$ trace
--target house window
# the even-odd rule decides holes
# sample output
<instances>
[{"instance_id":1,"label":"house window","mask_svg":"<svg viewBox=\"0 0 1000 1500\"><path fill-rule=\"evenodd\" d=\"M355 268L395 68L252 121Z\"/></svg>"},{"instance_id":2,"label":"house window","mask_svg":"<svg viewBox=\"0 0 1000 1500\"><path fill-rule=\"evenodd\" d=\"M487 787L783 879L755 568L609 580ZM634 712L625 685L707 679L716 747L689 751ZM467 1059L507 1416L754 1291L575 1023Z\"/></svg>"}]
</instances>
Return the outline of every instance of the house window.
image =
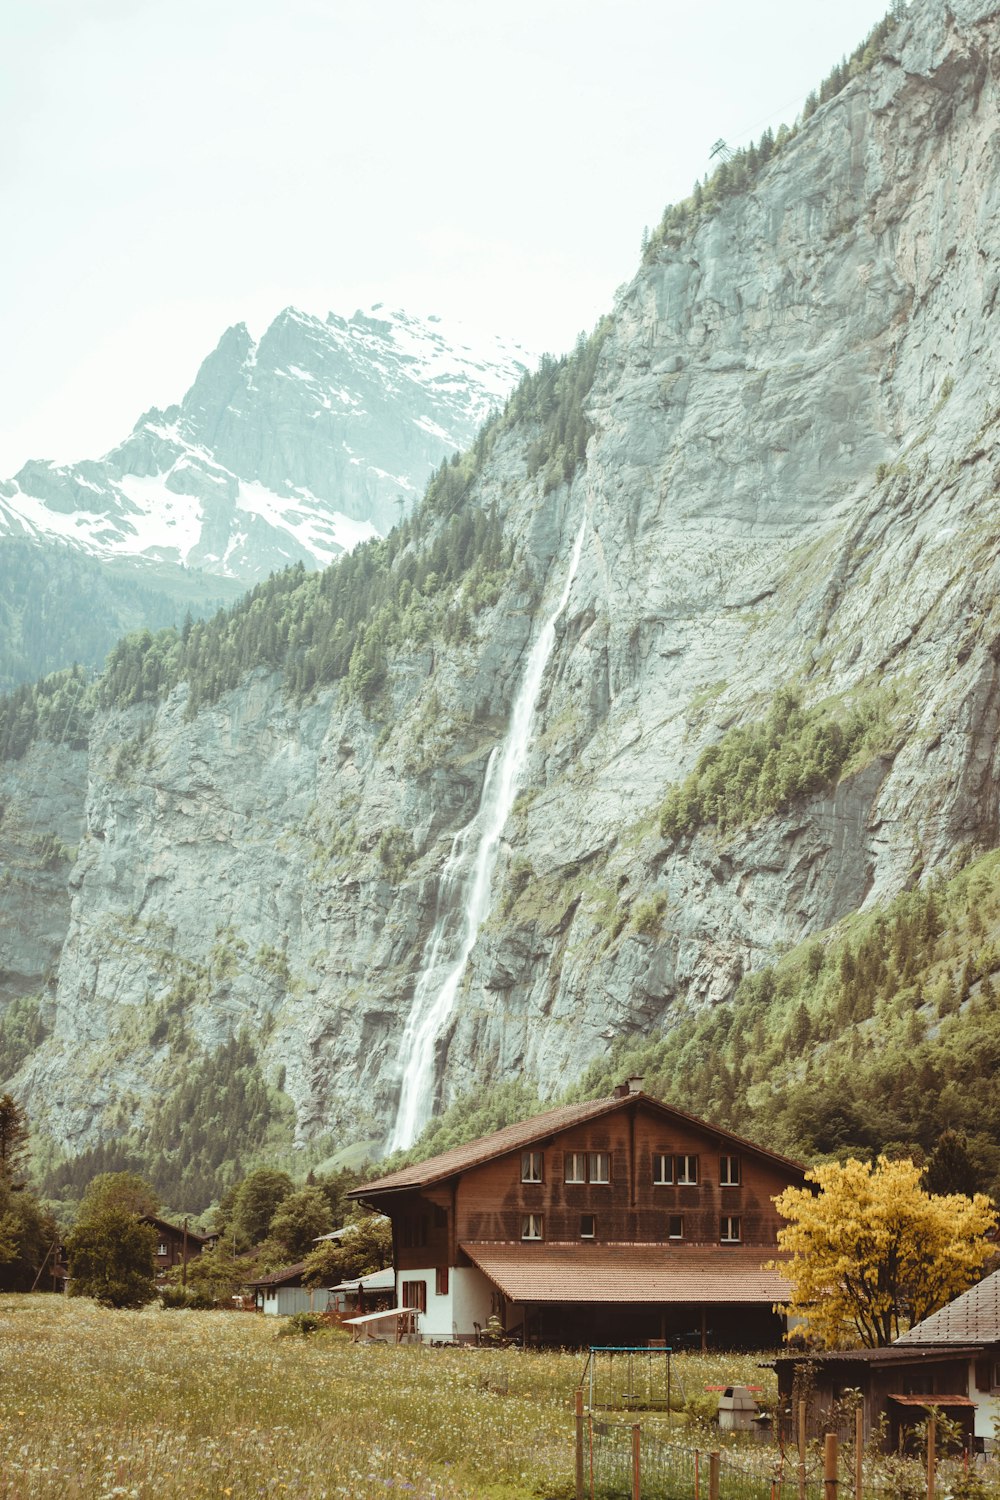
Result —
<instances>
[{"instance_id":1,"label":"house window","mask_svg":"<svg viewBox=\"0 0 1000 1500\"><path fill-rule=\"evenodd\" d=\"M589 1152L589 1179L591 1183L606 1184L610 1182L610 1153L598 1152Z\"/></svg>"},{"instance_id":2,"label":"house window","mask_svg":"<svg viewBox=\"0 0 1000 1500\"><path fill-rule=\"evenodd\" d=\"M676 1180L679 1185L696 1185L698 1181L698 1155L679 1155L676 1159Z\"/></svg>"},{"instance_id":3,"label":"house window","mask_svg":"<svg viewBox=\"0 0 1000 1500\"><path fill-rule=\"evenodd\" d=\"M580 1239L591 1239L595 1238L596 1232L596 1216L593 1214L583 1214L580 1218Z\"/></svg>"},{"instance_id":4,"label":"house window","mask_svg":"<svg viewBox=\"0 0 1000 1500\"><path fill-rule=\"evenodd\" d=\"M446 1209L439 1205L434 1205L433 1215L434 1227L436 1230L447 1229L448 1218Z\"/></svg>"},{"instance_id":5,"label":"house window","mask_svg":"<svg viewBox=\"0 0 1000 1500\"><path fill-rule=\"evenodd\" d=\"M720 1160L720 1186L739 1186L741 1182L740 1156L736 1155L721 1155Z\"/></svg>"},{"instance_id":6,"label":"house window","mask_svg":"<svg viewBox=\"0 0 1000 1500\"><path fill-rule=\"evenodd\" d=\"M521 1155L521 1183L541 1183L543 1179L543 1153L539 1151L524 1151Z\"/></svg>"},{"instance_id":7,"label":"house window","mask_svg":"<svg viewBox=\"0 0 1000 1500\"><path fill-rule=\"evenodd\" d=\"M722 1243L739 1243L742 1237L741 1232L741 1218L737 1215L723 1215L721 1219L720 1232L720 1239Z\"/></svg>"},{"instance_id":8,"label":"house window","mask_svg":"<svg viewBox=\"0 0 1000 1500\"><path fill-rule=\"evenodd\" d=\"M449 1267L445 1266L436 1268L435 1277L435 1294L438 1296L447 1296L449 1289Z\"/></svg>"},{"instance_id":9,"label":"house window","mask_svg":"<svg viewBox=\"0 0 1000 1500\"><path fill-rule=\"evenodd\" d=\"M168 1255L168 1247L165 1241L160 1240L157 1249L157 1256L164 1257Z\"/></svg>"},{"instance_id":10,"label":"house window","mask_svg":"<svg viewBox=\"0 0 1000 1500\"><path fill-rule=\"evenodd\" d=\"M653 1185L671 1185L674 1181L674 1160L671 1154L653 1153Z\"/></svg>"},{"instance_id":11,"label":"house window","mask_svg":"<svg viewBox=\"0 0 1000 1500\"><path fill-rule=\"evenodd\" d=\"M586 1154L582 1152L566 1152L564 1160L564 1179L566 1183L584 1183L586 1179Z\"/></svg>"},{"instance_id":12,"label":"house window","mask_svg":"<svg viewBox=\"0 0 1000 1500\"><path fill-rule=\"evenodd\" d=\"M669 1215L667 1220L668 1230L668 1239L675 1240L679 1240L683 1239L683 1215Z\"/></svg>"},{"instance_id":13,"label":"house window","mask_svg":"<svg viewBox=\"0 0 1000 1500\"><path fill-rule=\"evenodd\" d=\"M522 1240L541 1240L543 1236L543 1222L541 1214L531 1214L522 1215L522 1229L521 1236Z\"/></svg>"},{"instance_id":14,"label":"house window","mask_svg":"<svg viewBox=\"0 0 1000 1500\"><path fill-rule=\"evenodd\" d=\"M426 1312L426 1281L422 1280L404 1281L402 1285L402 1305L407 1308L414 1309L422 1313Z\"/></svg>"},{"instance_id":15,"label":"house window","mask_svg":"<svg viewBox=\"0 0 1000 1500\"><path fill-rule=\"evenodd\" d=\"M415 1225L414 1242L414 1247L422 1247L426 1246L428 1237L428 1220L426 1215L421 1215L416 1221Z\"/></svg>"}]
</instances>

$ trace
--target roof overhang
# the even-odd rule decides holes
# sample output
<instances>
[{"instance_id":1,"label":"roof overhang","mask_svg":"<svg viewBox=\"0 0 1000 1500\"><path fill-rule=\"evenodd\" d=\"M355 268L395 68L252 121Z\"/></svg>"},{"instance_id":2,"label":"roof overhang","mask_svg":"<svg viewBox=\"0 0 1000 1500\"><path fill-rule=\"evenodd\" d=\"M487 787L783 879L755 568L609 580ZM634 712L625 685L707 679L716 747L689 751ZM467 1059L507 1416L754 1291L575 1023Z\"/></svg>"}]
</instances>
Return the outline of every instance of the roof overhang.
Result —
<instances>
[{"instance_id":1,"label":"roof overhang","mask_svg":"<svg viewBox=\"0 0 1000 1500\"><path fill-rule=\"evenodd\" d=\"M528 1245L509 1243L463 1242L459 1247L509 1301L528 1304L737 1305L770 1307L789 1298L790 1284L779 1272L763 1270L763 1260L771 1258L764 1247L749 1252L707 1247L672 1251L655 1244L614 1244L587 1246L577 1243Z\"/></svg>"}]
</instances>

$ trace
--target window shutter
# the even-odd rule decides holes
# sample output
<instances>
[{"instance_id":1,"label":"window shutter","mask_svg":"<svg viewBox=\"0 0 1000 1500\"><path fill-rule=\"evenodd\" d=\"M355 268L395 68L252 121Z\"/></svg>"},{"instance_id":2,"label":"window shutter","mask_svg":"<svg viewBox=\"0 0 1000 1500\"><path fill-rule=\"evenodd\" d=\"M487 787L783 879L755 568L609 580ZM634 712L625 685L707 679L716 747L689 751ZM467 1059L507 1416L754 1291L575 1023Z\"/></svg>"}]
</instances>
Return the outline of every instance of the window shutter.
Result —
<instances>
[{"instance_id":1,"label":"window shutter","mask_svg":"<svg viewBox=\"0 0 1000 1500\"><path fill-rule=\"evenodd\" d=\"M987 1359L976 1359L975 1364L975 1377L976 1389L980 1391L989 1391L991 1387L991 1362Z\"/></svg>"}]
</instances>

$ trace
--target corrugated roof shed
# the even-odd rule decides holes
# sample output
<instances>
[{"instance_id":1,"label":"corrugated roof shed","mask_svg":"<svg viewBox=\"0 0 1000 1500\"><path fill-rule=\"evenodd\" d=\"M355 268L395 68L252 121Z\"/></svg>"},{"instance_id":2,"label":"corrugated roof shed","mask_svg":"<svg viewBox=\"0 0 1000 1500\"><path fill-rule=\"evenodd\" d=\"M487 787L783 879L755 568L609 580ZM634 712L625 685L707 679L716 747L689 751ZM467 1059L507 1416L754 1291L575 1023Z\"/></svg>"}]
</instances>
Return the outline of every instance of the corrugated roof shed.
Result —
<instances>
[{"instance_id":1,"label":"corrugated roof shed","mask_svg":"<svg viewBox=\"0 0 1000 1500\"><path fill-rule=\"evenodd\" d=\"M460 1247L510 1301L525 1303L604 1303L771 1304L786 1300L791 1288L780 1272L763 1270L766 1251L705 1247L669 1251L658 1245L642 1244L583 1245L577 1242L540 1244L465 1242Z\"/></svg>"},{"instance_id":2,"label":"corrugated roof shed","mask_svg":"<svg viewBox=\"0 0 1000 1500\"><path fill-rule=\"evenodd\" d=\"M1000 1270L988 1276L940 1310L914 1326L894 1342L894 1347L919 1345L988 1344L1000 1342Z\"/></svg>"},{"instance_id":3,"label":"corrugated roof shed","mask_svg":"<svg viewBox=\"0 0 1000 1500\"><path fill-rule=\"evenodd\" d=\"M695 1126L800 1173L804 1170L801 1163L774 1153L728 1131L662 1102L638 1090L625 1096L557 1107L369 1183L352 1191L348 1197L364 1199L383 1192L425 1186L548 1137L576 1125L639 1102L679 1121Z\"/></svg>"}]
</instances>

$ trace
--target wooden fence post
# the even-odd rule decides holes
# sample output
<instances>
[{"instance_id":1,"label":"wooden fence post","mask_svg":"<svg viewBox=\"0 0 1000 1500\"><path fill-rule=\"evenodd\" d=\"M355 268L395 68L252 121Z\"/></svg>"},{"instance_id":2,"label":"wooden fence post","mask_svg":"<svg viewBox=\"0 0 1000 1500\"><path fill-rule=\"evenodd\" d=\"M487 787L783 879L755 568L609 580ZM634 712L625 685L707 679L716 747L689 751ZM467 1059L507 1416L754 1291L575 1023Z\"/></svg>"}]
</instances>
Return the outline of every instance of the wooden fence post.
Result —
<instances>
[{"instance_id":1,"label":"wooden fence post","mask_svg":"<svg viewBox=\"0 0 1000 1500\"><path fill-rule=\"evenodd\" d=\"M837 1500L838 1484L838 1439L836 1433L827 1433L825 1437L824 1452L824 1492L825 1500Z\"/></svg>"},{"instance_id":2,"label":"wooden fence post","mask_svg":"<svg viewBox=\"0 0 1000 1500\"><path fill-rule=\"evenodd\" d=\"M928 1415L927 1428L927 1500L935 1500L936 1458L936 1418L933 1411Z\"/></svg>"},{"instance_id":3,"label":"wooden fence post","mask_svg":"<svg viewBox=\"0 0 1000 1500\"><path fill-rule=\"evenodd\" d=\"M709 1453L709 1500L719 1500L720 1492L720 1453L716 1450Z\"/></svg>"},{"instance_id":4,"label":"wooden fence post","mask_svg":"<svg viewBox=\"0 0 1000 1500\"><path fill-rule=\"evenodd\" d=\"M798 1439L799 1467L798 1488L799 1500L806 1500L806 1401L800 1399L798 1406Z\"/></svg>"},{"instance_id":5,"label":"wooden fence post","mask_svg":"<svg viewBox=\"0 0 1000 1500\"><path fill-rule=\"evenodd\" d=\"M864 1406L859 1406L856 1411L855 1418L855 1465L854 1488L855 1500L862 1500L863 1474L864 1426Z\"/></svg>"},{"instance_id":6,"label":"wooden fence post","mask_svg":"<svg viewBox=\"0 0 1000 1500\"><path fill-rule=\"evenodd\" d=\"M640 1424L633 1424L632 1429L632 1500L640 1500L641 1468L640 1450L641 1434Z\"/></svg>"},{"instance_id":7,"label":"wooden fence post","mask_svg":"<svg viewBox=\"0 0 1000 1500\"><path fill-rule=\"evenodd\" d=\"M694 1452L694 1500L700 1500L700 1452L696 1449Z\"/></svg>"},{"instance_id":8,"label":"wooden fence post","mask_svg":"<svg viewBox=\"0 0 1000 1500\"><path fill-rule=\"evenodd\" d=\"M585 1500L584 1493L584 1432L583 1393L582 1388L578 1388L575 1393L575 1436L576 1440L575 1487L575 1500Z\"/></svg>"}]
</instances>

